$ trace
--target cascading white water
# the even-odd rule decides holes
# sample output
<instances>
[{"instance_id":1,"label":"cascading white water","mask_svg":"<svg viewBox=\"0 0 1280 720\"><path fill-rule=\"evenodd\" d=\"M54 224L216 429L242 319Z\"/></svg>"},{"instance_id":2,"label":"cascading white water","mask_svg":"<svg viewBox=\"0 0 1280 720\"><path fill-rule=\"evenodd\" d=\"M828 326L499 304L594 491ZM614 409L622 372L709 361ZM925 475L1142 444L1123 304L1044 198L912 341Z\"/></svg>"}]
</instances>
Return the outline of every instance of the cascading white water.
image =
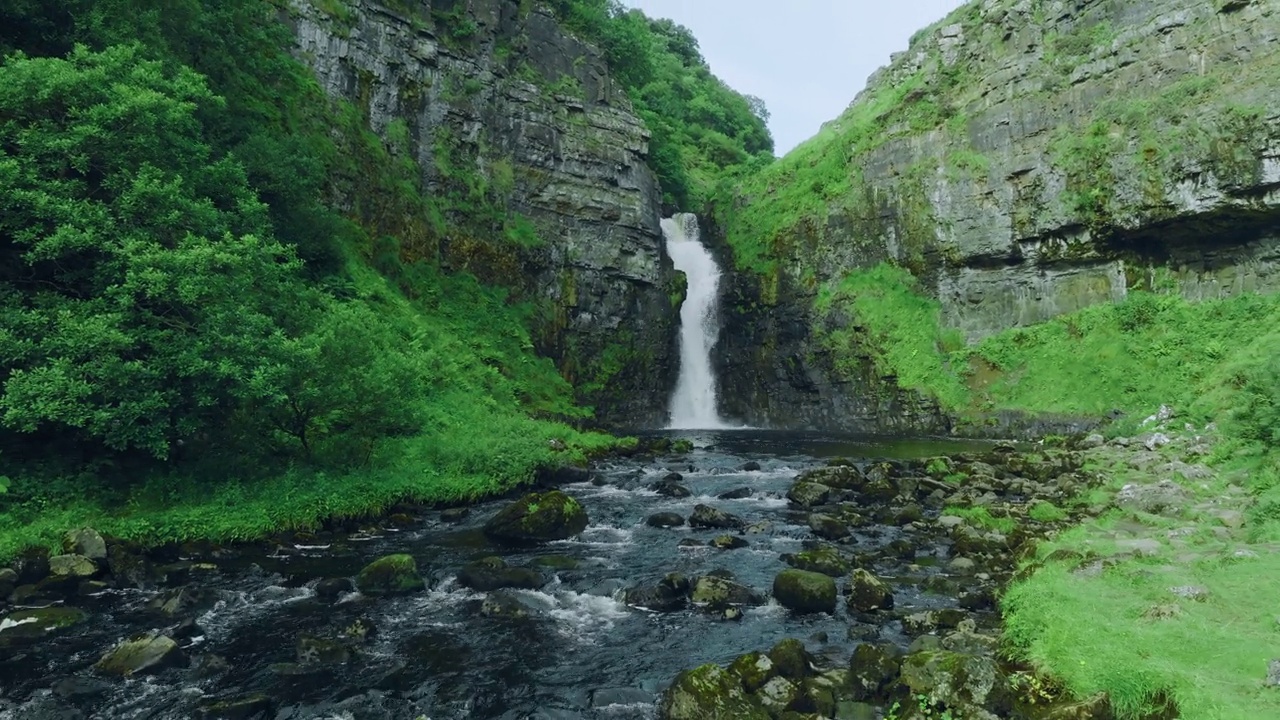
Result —
<instances>
[{"instance_id":1,"label":"cascading white water","mask_svg":"<svg viewBox=\"0 0 1280 720\"><path fill-rule=\"evenodd\" d=\"M661 222L668 252L676 268L685 273L687 280L686 296L681 307L680 366L676 388L671 401L670 429L721 429L731 427L718 415L715 381L710 359L710 352L718 337L718 324L715 315L715 306L720 270L713 257L700 242L697 217L693 214L682 213Z\"/></svg>"}]
</instances>

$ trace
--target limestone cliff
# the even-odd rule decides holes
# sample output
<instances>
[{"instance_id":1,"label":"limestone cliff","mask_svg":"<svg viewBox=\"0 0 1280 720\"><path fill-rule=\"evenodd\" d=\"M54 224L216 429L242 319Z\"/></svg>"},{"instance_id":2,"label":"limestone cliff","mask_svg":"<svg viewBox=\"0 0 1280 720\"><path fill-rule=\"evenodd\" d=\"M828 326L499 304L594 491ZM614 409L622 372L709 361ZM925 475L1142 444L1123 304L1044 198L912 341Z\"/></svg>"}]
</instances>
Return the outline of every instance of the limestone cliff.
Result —
<instances>
[{"instance_id":1,"label":"limestone cliff","mask_svg":"<svg viewBox=\"0 0 1280 720\"><path fill-rule=\"evenodd\" d=\"M885 428L904 423L938 428L928 409L864 363L861 373L838 372L818 336L842 319L813 312L814 293L857 269L888 261L911 270L923 291L941 303L942 322L971 343L1006 328L1032 324L1100 302L1121 300L1132 288L1170 287L1192 299L1280 289L1280 65L1280 5L1264 0L975 0L913 38L909 49L875 74L847 111L814 138L717 206L720 233L742 272L730 283L725 308L730 328L719 359L727 387L761 386L762 408L743 402L731 408L757 422Z\"/></svg>"},{"instance_id":2,"label":"limestone cliff","mask_svg":"<svg viewBox=\"0 0 1280 720\"><path fill-rule=\"evenodd\" d=\"M287 18L296 31L298 56L310 65L327 95L354 103L374 132L385 137L407 130L409 152L421 169L426 189L443 197L464 176L462 195L481 195L517 218L511 239L456 232L442 239L438 257L444 266L473 273L485 282L511 288L541 309L539 351L559 360L562 372L580 388L583 401L596 406L598 420L607 424L651 424L665 419L665 396L672 383L676 315L671 296L680 287L663 248L659 223L660 192L647 163L648 133L623 92L614 85L599 51L563 30L548 11L510 0L398 2L295 0ZM473 206L459 214L478 214Z\"/></svg>"}]
</instances>

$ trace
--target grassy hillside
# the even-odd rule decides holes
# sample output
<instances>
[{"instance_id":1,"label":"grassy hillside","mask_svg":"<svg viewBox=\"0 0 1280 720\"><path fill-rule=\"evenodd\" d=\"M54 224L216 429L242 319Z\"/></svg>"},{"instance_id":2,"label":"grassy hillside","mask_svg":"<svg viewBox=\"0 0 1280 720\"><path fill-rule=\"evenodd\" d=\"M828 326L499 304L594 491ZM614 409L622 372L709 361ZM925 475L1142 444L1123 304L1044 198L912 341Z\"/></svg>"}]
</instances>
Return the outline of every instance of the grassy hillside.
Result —
<instances>
[{"instance_id":1,"label":"grassy hillside","mask_svg":"<svg viewBox=\"0 0 1280 720\"><path fill-rule=\"evenodd\" d=\"M149 541L247 538L278 529L312 526L326 517L375 513L397 499L455 500L498 492L529 479L539 467L577 461L615 441L566 426L587 417L550 360L535 356L528 328L535 308L510 301L505 291L437 268L431 252L399 253L398 247L427 248L451 230L439 201L420 192L418 171L394 145L370 134L356 109L328 102L305 69L288 54L292 39L271 8L256 0L86 1L69 3L8 2L0 10L0 267L0 558L84 522L125 537ZM568 442L569 451L553 452L551 439Z\"/></svg>"}]
</instances>

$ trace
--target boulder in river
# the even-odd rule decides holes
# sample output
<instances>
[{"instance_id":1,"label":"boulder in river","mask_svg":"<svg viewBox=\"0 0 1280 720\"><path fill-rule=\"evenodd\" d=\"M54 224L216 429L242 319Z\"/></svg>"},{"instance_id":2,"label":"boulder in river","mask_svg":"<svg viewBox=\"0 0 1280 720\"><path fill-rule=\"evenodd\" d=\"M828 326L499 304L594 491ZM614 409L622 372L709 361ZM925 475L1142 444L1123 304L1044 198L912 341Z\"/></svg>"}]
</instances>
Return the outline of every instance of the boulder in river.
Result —
<instances>
[{"instance_id":1,"label":"boulder in river","mask_svg":"<svg viewBox=\"0 0 1280 720\"><path fill-rule=\"evenodd\" d=\"M635 587L627 589L624 594L624 602L628 605L644 608L657 612L670 612L682 609L687 603L690 586L688 579L677 573L671 573L656 584Z\"/></svg>"},{"instance_id":2,"label":"boulder in river","mask_svg":"<svg viewBox=\"0 0 1280 720\"><path fill-rule=\"evenodd\" d=\"M679 527L685 525L685 520L681 515L671 512L661 512L650 515L645 522L649 527L664 528Z\"/></svg>"},{"instance_id":3,"label":"boulder in river","mask_svg":"<svg viewBox=\"0 0 1280 720\"><path fill-rule=\"evenodd\" d=\"M707 664L679 674L663 694L659 708L660 716L666 720L769 720L770 716L759 703L749 696L737 678L715 664Z\"/></svg>"},{"instance_id":4,"label":"boulder in river","mask_svg":"<svg viewBox=\"0 0 1280 720\"><path fill-rule=\"evenodd\" d=\"M838 519L829 515L816 513L809 516L808 524L813 533L819 537L828 540L840 540L847 537L851 534L847 525Z\"/></svg>"},{"instance_id":5,"label":"boulder in river","mask_svg":"<svg viewBox=\"0 0 1280 720\"><path fill-rule=\"evenodd\" d=\"M529 568L508 566L500 557L489 557L468 564L462 567L457 576L459 584L465 587L485 592L504 588L537 589L546 584L547 580L542 574Z\"/></svg>"},{"instance_id":6,"label":"boulder in river","mask_svg":"<svg viewBox=\"0 0 1280 720\"><path fill-rule=\"evenodd\" d=\"M575 499L558 490L529 494L505 507L485 524L484 533L489 537L496 540L515 543L526 543L568 539L582 532L588 526L588 516L581 504Z\"/></svg>"},{"instance_id":7,"label":"boulder in river","mask_svg":"<svg viewBox=\"0 0 1280 720\"><path fill-rule=\"evenodd\" d=\"M741 487L720 494L716 497L721 500L735 500L749 498L753 496L754 492L750 487Z\"/></svg>"},{"instance_id":8,"label":"boulder in river","mask_svg":"<svg viewBox=\"0 0 1280 720\"><path fill-rule=\"evenodd\" d=\"M299 663L303 665L335 665L351 661L351 649L345 644L341 642L308 634L301 634L298 639L296 647L296 654Z\"/></svg>"},{"instance_id":9,"label":"boulder in river","mask_svg":"<svg viewBox=\"0 0 1280 720\"><path fill-rule=\"evenodd\" d=\"M63 539L63 548L65 553L80 555L96 562L106 560L107 556L106 541L96 530L87 527L68 532Z\"/></svg>"},{"instance_id":10,"label":"boulder in river","mask_svg":"<svg viewBox=\"0 0 1280 720\"><path fill-rule=\"evenodd\" d=\"M106 653L94 666L95 670L103 674L123 677L158 672L166 668L186 665L186 655L172 638L161 634L150 634L125 641Z\"/></svg>"},{"instance_id":11,"label":"boulder in river","mask_svg":"<svg viewBox=\"0 0 1280 720\"><path fill-rule=\"evenodd\" d=\"M354 590L354 586L350 579L346 578L330 578L321 580L315 585L316 596L323 600L330 601L336 600L344 593L348 593Z\"/></svg>"},{"instance_id":12,"label":"boulder in river","mask_svg":"<svg viewBox=\"0 0 1280 720\"><path fill-rule=\"evenodd\" d=\"M924 697L929 704L948 707L968 718L971 710L982 707L1004 686L995 659L985 656L974 656L939 650L918 652L909 655L902 661L900 683L909 693Z\"/></svg>"},{"instance_id":13,"label":"boulder in river","mask_svg":"<svg viewBox=\"0 0 1280 720\"><path fill-rule=\"evenodd\" d=\"M188 586L166 591L158 595L149 602L147 608L169 617L175 617L211 607L216 601L216 597L206 590Z\"/></svg>"},{"instance_id":14,"label":"boulder in river","mask_svg":"<svg viewBox=\"0 0 1280 720\"><path fill-rule=\"evenodd\" d=\"M792 485L786 496L789 501L800 508L808 509L826 503L830 497L832 491L830 487L819 483L799 481Z\"/></svg>"},{"instance_id":15,"label":"boulder in river","mask_svg":"<svg viewBox=\"0 0 1280 720\"><path fill-rule=\"evenodd\" d=\"M273 713L274 701L268 696L261 694L253 694L234 698L217 700L207 700L202 703L198 711L198 719L203 720L249 720L253 718L265 717Z\"/></svg>"},{"instance_id":16,"label":"boulder in river","mask_svg":"<svg viewBox=\"0 0 1280 720\"><path fill-rule=\"evenodd\" d=\"M854 651L850 661L849 674L852 690L852 699L859 701L884 701L893 682L897 679L901 664L901 651L891 644L861 643Z\"/></svg>"},{"instance_id":17,"label":"boulder in river","mask_svg":"<svg viewBox=\"0 0 1280 720\"><path fill-rule=\"evenodd\" d=\"M63 577L88 578L96 574L98 569L96 564L85 556L73 554L66 554L49 557L49 570L51 575Z\"/></svg>"},{"instance_id":18,"label":"boulder in river","mask_svg":"<svg viewBox=\"0 0 1280 720\"><path fill-rule=\"evenodd\" d=\"M892 591L886 583L865 570L857 569L851 573L846 589L847 595L846 604L850 612L870 612L876 610L885 610L893 608L894 600Z\"/></svg>"},{"instance_id":19,"label":"boulder in river","mask_svg":"<svg viewBox=\"0 0 1280 720\"><path fill-rule=\"evenodd\" d=\"M793 554L785 554L781 556L782 561L795 568L807 571L820 573L834 577L841 577L850 572L853 565L852 561L834 546L824 543Z\"/></svg>"},{"instance_id":20,"label":"boulder in river","mask_svg":"<svg viewBox=\"0 0 1280 720\"><path fill-rule=\"evenodd\" d=\"M709 546L722 550L729 550L747 548L749 545L748 541L737 536L725 534L717 537L709 542Z\"/></svg>"},{"instance_id":21,"label":"boulder in river","mask_svg":"<svg viewBox=\"0 0 1280 720\"><path fill-rule=\"evenodd\" d=\"M704 605L714 609L732 605L760 605L764 603L763 597L753 589L726 578L711 576L698 577L692 584L691 599L695 604Z\"/></svg>"},{"instance_id":22,"label":"boulder in river","mask_svg":"<svg viewBox=\"0 0 1280 720\"><path fill-rule=\"evenodd\" d=\"M372 596L408 593L425 589L425 583L418 572L416 561L412 556L405 554L396 554L382 557L366 565L357 576L355 584L361 593Z\"/></svg>"},{"instance_id":23,"label":"boulder in river","mask_svg":"<svg viewBox=\"0 0 1280 720\"><path fill-rule=\"evenodd\" d=\"M524 602L516 595L510 591L501 590L489 594L482 603L480 610L480 614L485 617L508 619L520 619L527 618L535 612L534 608Z\"/></svg>"},{"instance_id":24,"label":"boulder in river","mask_svg":"<svg viewBox=\"0 0 1280 720\"><path fill-rule=\"evenodd\" d=\"M662 496L678 499L686 498L692 496L692 491L677 480L664 479L651 485L650 488L658 494ZM672 473L676 478L680 477L678 473Z\"/></svg>"},{"instance_id":25,"label":"boulder in river","mask_svg":"<svg viewBox=\"0 0 1280 720\"><path fill-rule=\"evenodd\" d=\"M837 587L833 578L823 574L794 569L781 571L774 579L773 594L779 604L797 613L816 613L821 612L834 613L837 602Z\"/></svg>"},{"instance_id":26,"label":"boulder in river","mask_svg":"<svg viewBox=\"0 0 1280 720\"><path fill-rule=\"evenodd\" d=\"M87 619L87 613L77 608L61 606L18 610L0 619L0 647L4 647L16 640L39 638L50 632L70 627L83 622Z\"/></svg>"},{"instance_id":27,"label":"boulder in river","mask_svg":"<svg viewBox=\"0 0 1280 720\"><path fill-rule=\"evenodd\" d=\"M741 518L721 510L702 504L697 504L689 520L690 526L696 528L731 529L741 529L746 525Z\"/></svg>"},{"instance_id":28,"label":"boulder in river","mask_svg":"<svg viewBox=\"0 0 1280 720\"><path fill-rule=\"evenodd\" d=\"M859 490L865 481L863 473L856 467L851 464L839 464L832 466L808 470L797 476L796 483L816 483L831 488L845 490Z\"/></svg>"}]
</instances>

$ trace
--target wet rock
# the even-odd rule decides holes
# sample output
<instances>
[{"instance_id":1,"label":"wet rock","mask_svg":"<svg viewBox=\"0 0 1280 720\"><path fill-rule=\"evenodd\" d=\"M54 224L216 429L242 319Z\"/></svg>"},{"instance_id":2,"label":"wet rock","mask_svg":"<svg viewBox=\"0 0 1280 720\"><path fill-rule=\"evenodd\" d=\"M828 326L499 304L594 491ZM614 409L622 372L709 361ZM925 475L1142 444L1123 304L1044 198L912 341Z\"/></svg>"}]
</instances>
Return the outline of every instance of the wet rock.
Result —
<instances>
[{"instance_id":1,"label":"wet rock","mask_svg":"<svg viewBox=\"0 0 1280 720\"><path fill-rule=\"evenodd\" d=\"M733 622L739 621L743 619L744 615L740 608L732 606L717 610L711 614L719 619L724 621Z\"/></svg>"},{"instance_id":2,"label":"wet rock","mask_svg":"<svg viewBox=\"0 0 1280 720\"><path fill-rule=\"evenodd\" d=\"M372 620L366 617L359 617L341 630L341 636L346 639L359 643L364 643L377 636L378 632L376 625Z\"/></svg>"},{"instance_id":3,"label":"wet rock","mask_svg":"<svg viewBox=\"0 0 1280 720\"><path fill-rule=\"evenodd\" d=\"M440 514L440 520L447 523L454 524L458 523L466 519L470 514L470 509L465 507L451 508L443 510Z\"/></svg>"},{"instance_id":4,"label":"wet rock","mask_svg":"<svg viewBox=\"0 0 1280 720\"><path fill-rule=\"evenodd\" d=\"M481 604L480 614L485 617L509 619L520 619L530 617L536 610L525 603L516 595L508 591L496 591L488 595Z\"/></svg>"},{"instance_id":5,"label":"wet rock","mask_svg":"<svg viewBox=\"0 0 1280 720\"><path fill-rule=\"evenodd\" d=\"M542 493L532 493L512 503L498 513L485 524L484 533L490 538L501 541L518 543L541 542L567 539L580 533L587 527L588 519L586 511L578 501L556 489Z\"/></svg>"},{"instance_id":6,"label":"wet rock","mask_svg":"<svg viewBox=\"0 0 1280 720\"><path fill-rule=\"evenodd\" d=\"M813 659L806 649L802 641L793 638L789 638L778 642L767 654L772 663L777 675L796 681L801 681L813 673Z\"/></svg>"},{"instance_id":7,"label":"wet rock","mask_svg":"<svg viewBox=\"0 0 1280 720\"><path fill-rule=\"evenodd\" d=\"M717 498L721 500L738 500L753 497L754 491L750 488L746 487L742 487L719 494Z\"/></svg>"},{"instance_id":8,"label":"wet rock","mask_svg":"<svg viewBox=\"0 0 1280 720\"><path fill-rule=\"evenodd\" d=\"M973 656L945 651L924 651L908 655L902 662L900 682L912 694L924 697L928 703L951 708L963 717L968 717L968 711L981 707L994 698L999 682L999 672L994 659L984 656Z\"/></svg>"},{"instance_id":9,"label":"wet rock","mask_svg":"<svg viewBox=\"0 0 1280 720\"><path fill-rule=\"evenodd\" d=\"M158 672L168 668L184 666L187 661L184 653L172 638L159 634L150 634L125 641L106 653L94 666L95 670L103 674L124 677Z\"/></svg>"},{"instance_id":10,"label":"wet rock","mask_svg":"<svg viewBox=\"0 0 1280 720\"><path fill-rule=\"evenodd\" d=\"M847 596L846 601L847 607L850 612L871 612L877 610L883 610L892 609L894 602L892 591L886 583L865 570L856 568L851 574L846 587Z\"/></svg>"},{"instance_id":11,"label":"wet rock","mask_svg":"<svg viewBox=\"0 0 1280 720\"><path fill-rule=\"evenodd\" d=\"M788 491L786 496L789 501L798 507L808 509L825 504L831 497L832 489L824 484L810 482L796 482Z\"/></svg>"},{"instance_id":12,"label":"wet rock","mask_svg":"<svg viewBox=\"0 0 1280 720\"><path fill-rule=\"evenodd\" d=\"M861 643L854 651L849 665L852 699L860 701L884 701L892 685L898 677L901 663L901 653L898 648L890 644Z\"/></svg>"},{"instance_id":13,"label":"wet rock","mask_svg":"<svg viewBox=\"0 0 1280 720\"><path fill-rule=\"evenodd\" d=\"M626 590L623 601L628 605L644 608L658 612L672 612L684 608L687 604L690 584L686 577L673 572L654 585L633 587Z\"/></svg>"},{"instance_id":14,"label":"wet rock","mask_svg":"<svg viewBox=\"0 0 1280 720\"><path fill-rule=\"evenodd\" d=\"M741 656L734 660L728 668L728 672L737 678L748 693L754 693L762 687L770 680L777 676L777 671L769 655L756 651Z\"/></svg>"},{"instance_id":15,"label":"wet rock","mask_svg":"<svg viewBox=\"0 0 1280 720\"><path fill-rule=\"evenodd\" d=\"M851 532L845 523L829 515L815 513L809 516L807 522L810 529L816 536L828 540L840 540L849 536Z\"/></svg>"},{"instance_id":16,"label":"wet rock","mask_svg":"<svg viewBox=\"0 0 1280 720\"><path fill-rule=\"evenodd\" d=\"M547 580L542 574L529 568L510 567L500 557L488 557L462 567L456 577L461 586L485 592L506 588L529 589L537 589L546 584Z\"/></svg>"},{"instance_id":17,"label":"wet rock","mask_svg":"<svg viewBox=\"0 0 1280 720\"><path fill-rule=\"evenodd\" d=\"M351 580L346 578L332 578L320 580L316 585L315 589L317 597L326 601L333 601L339 598L342 594L352 592L355 588Z\"/></svg>"},{"instance_id":18,"label":"wet rock","mask_svg":"<svg viewBox=\"0 0 1280 720\"><path fill-rule=\"evenodd\" d=\"M425 589L425 582L419 574L415 558L406 554L397 554L382 557L366 565L356 577L355 585L362 594L372 596L401 594Z\"/></svg>"},{"instance_id":19,"label":"wet rock","mask_svg":"<svg viewBox=\"0 0 1280 720\"><path fill-rule=\"evenodd\" d=\"M191 587L185 587L165 591L148 602L147 609L172 618L212 607L216 601L216 597L209 591Z\"/></svg>"},{"instance_id":20,"label":"wet rock","mask_svg":"<svg viewBox=\"0 0 1280 720\"><path fill-rule=\"evenodd\" d=\"M698 577L693 583L690 598L695 604L707 606L714 609L732 605L760 605L764 603L764 598L753 589L729 579L712 576Z\"/></svg>"},{"instance_id":21,"label":"wet rock","mask_svg":"<svg viewBox=\"0 0 1280 720\"><path fill-rule=\"evenodd\" d=\"M94 577L98 569L95 563L87 557L74 554L64 554L49 558L49 571L51 576L82 578Z\"/></svg>"},{"instance_id":22,"label":"wet rock","mask_svg":"<svg viewBox=\"0 0 1280 720\"><path fill-rule=\"evenodd\" d=\"M742 528L746 525L741 518L721 510L702 504L697 504L688 522L690 526L696 528L731 529L737 530Z\"/></svg>"},{"instance_id":23,"label":"wet rock","mask_svg":"<svg viewBox=\"0 0 1280 720\"><path fill-rule=\"evenodd\" d=\"M887 502L898 496L898 488L887 478L877 478L868 481L862 486L861 491L862 495L868 500L874 502Z\"/></svg>"},{"instance_id":24,"label":"wet rock","mask_svg":"<svg viewBox=\"0 0 1280 720\"><path fill-rule=\"evenodd\" d=\"M1097 433L1091 433L1080 442L1080 447L1087 449L1102 447L1106 442L1105 437Z\"/></svg>"},{"instance_id":25,"label":"wet rock","mask_svg":"<svg viewBox=\"0 0 1280 720\"><path fill-rule=\"evenodd\" d=\"M948 564L948 569L951 573L959 575L967 575L976 572L976 563L971 559L963 557L958 557L951 560Z\"/></svg>"},{"instance_id":26,"label":"wet rock","mask_svg":"<svg viewBox=\"0 0 1280 720\"><path fill-rule=\"evenodd\" d=\"M894 514L894 523L900 526L916 522L920 522L923 518L923 510L920 505L912 503L896 510Z\"/></svg>"},{"instance_id":27,"label":"wet rock","mask_svg":"<svg viewBox=\"0 0 1280 720\"><path fill-rule=\"evenodd\" d=\"M192 664L192 671L197 678L212 678L220 675L230 670L231 666L229 662L221 656L209 653L196 657Z\"/></svg>"},{"instance_id":28,"label":"wet rock","mask_svg":"<svg viewBox=\"0 0 1280 720\"><path fill-rule=\"evenodd\" d=\"M120 541L115 541L108 544L107 553L107 567L118 583L137 588L146 588L150 583L151 570L149 561L139 545Z\"/></svg>"},{"instance_id":29,"label":"wet rock","mask_svg":"<svg viewBox=\"0 0 1280 720\"><path fill-rule=\"evenodd\" d=\"M731 535L722 535L715 538L709 542L709 546L722 550L727 550L740 549L749 547L749 543L740 537Z\"/></svg>"},{"instance_id":30,"label":"wet rock","mask_svg":"<svg viewBox=\"0 0 1280 720\"><path fill-rule=\"evenodd\" d=\"M1171 480L1163 480L1153 485L1133 484L1126 484L1115 497L1115 504L1125 510L1144 512L1150 514L1171 516L1180 514L1181 510L1189 504L1189 497L1183 488Z\"/></svg>"},{"instance_id":31,"label":"wet rock","mask_svg":"<svg viewBox=\"0 0 1280 720\"><path fill-rule=\"evenodd\" d=\"M87 620L88 616L84 611L73 607L59 606L15 611L0 619L0 648L17 640L40 638L49 633L77 625Z\"/></svg>"},{"instance_id":32,"label":"wet rock","mask_svg":"<svg viewBox=\"0 0 1280 720\"><path fill-rule=\"evenodd\" d=\"M274 701L265 695L255 694L236 698L221 700L208 700L203 702L197 711L197 715L200 720L252 720L269 715L274 712Z\"/></svg>"},{"instance_id":33,"label":"wet rock","mask_svg":"<svg viewBox=\"0 0 1280 720\"><path fill-rule=\"evenodd\" d=\"M106 541L96 530L88 527L68 532L63 539L63 549L65 553L79 555L94 561L105 561L107 557Z\"/></svg>"},{"instance_id":34,"label":"wet rock","mask_svg":"<svg viewBox=\"0 0 1280 720\"><path fill-rule=\"evenodd\" d=\"M665 479L651 485L651 489L662 496L678 499L688 498L692 496L691 490L682 484L676 481L670 481ZM678 473L672 473L678 477Z\"/></svg>"},{"instance_id":35,"label":"wet rock","mask_svg":"<svg viewBox=\"0 0 1280 720\"><path fill-rule=\"evenodd\" d=\"M683 548L703 547L706 545L702 541L692 538L683 538L678 542L677 546Z\"/></svg>"},{"instance_id":36,"label":"wet rock","mask_svg":"<svg viewBox=\"0 0 1280 720\"><path fill-rule=\"evenodd\" d=\"M744 463L740 469L744 472L761 471L761 463L754 461L749 461Z\"/></svg>"},{"instance_id":37,"label":"wet rock","mask_svg":"<svg viewBox=\"0 0 1280 720\"><path fill-rule=\"evenodd\" d=\"M6 597L18 586L18 574L15 570L6 567L0 569L0 598Z\"/></svg>"},{"instance_id":38,"label":"wet rock","mask_svg":"<svg viewBox=\"0 0 1280 720\"><path fill-rule=\"evenodd\" d=\"M348 663L351 659L351 649L345 644L337 641L308 634L303 634L298 637L296 648L296 654L298 662L303 665L327 665Z\"/></svg>"},{"instance_id":39,"label":"wet rock","mask_svg":"<svg viewBox=\"0 0 1280 720\"><path fill-rule=\"evenodd\" d=\"M951 652L969 656L986 655L994 655L999 645L999 638L974 632L971 627L947 635L941 639L941 649Z\"/></svg>"},{"instance_id":40,"label":"wet rock","mask_svg":"<svg viewBox=\"0 0 1280 720\"><path fill-rule=\"evenodd\" d=\"M796 569L789 569L781 572L776 576L773 585L773 595L780 604L796 613L816 613L821 612L834 613L837 601L837 588L834 579L828 575Z\"/></svg>"},{"instance_id":41,"label":"wet rock","mask_svg":"<svg viewBox=\"0 0 1280 720\"><path fill-rule=\"evenodd\" d=\"M651 527L660 528L682 527L685 523L685 519L681 515L671 512L661 512L650 515L646 520L646 524Z\"/></svg>"},{"instance_id":42,"label":"wet rock","mask_svg":"<svg viewBox=\"0 0 1280 720\"><path fill-rule=\"evenodd\" d=\"M841 577L852 570L852 561L834 546L826 544L822 544L817 547L808 549L792 554L785 554L781 556L782 561L791 566L800 570L820 573L834 577Z\"/></svg>"},{"instance_id":43,"label":"wet rock","mask_svg":"<svg viewBox=\"0 0 1280 720\"><path fill-rule=\"evenodd\" d=\"M845 490L857 490L861 488L866 479L862 472L856 467L851 464L845 464L807 470L796 477L796 482L815 483L831 488Z\"/></svg>"},{"instance_id":44,"label":"wet rock","mask_svg":"<svg viewBox=\"0 0 1280 720\"><path fill-rule=\"evenodd\" d=\"M769 720L770 716L759 704L749 697L736 678L715 664L708 664L679 674L662 696L659 707L660 717L664 720Z\"/></svg>"},{"instance_id":45,"label":"wet rock","mask_svg":"<svg viewBox=\"0 0 1280 720\"><path fill-rule=\"evenodd\" d=\"M768 521L758 521L747 526L743 531L744 533L749 535L758 534L763 534L771 532L773 525Z\"/></svg>"},{"instance_id":46,"label":"wet rock","mask_svg":"<svg viewBox=\"0 0 1280 720\"><path fill-rule=\"evenodd\" d=\"M895 557L901 560L911 561L915 559L917 555L916 547L911 541L904 539L898 539L889 543L886 547L886 551Z\"/></svg>"},{"instance_id":47,"label":"wet rock","mask_svg":"<svg viewBox=\"0 0 1280 720\"><path fill-rule=\"evenodd\" d=\"M1273 659L1268 662L1265 685L1269 687L1280 687L1280 659Z\"/></svg>"}]
</instances>

